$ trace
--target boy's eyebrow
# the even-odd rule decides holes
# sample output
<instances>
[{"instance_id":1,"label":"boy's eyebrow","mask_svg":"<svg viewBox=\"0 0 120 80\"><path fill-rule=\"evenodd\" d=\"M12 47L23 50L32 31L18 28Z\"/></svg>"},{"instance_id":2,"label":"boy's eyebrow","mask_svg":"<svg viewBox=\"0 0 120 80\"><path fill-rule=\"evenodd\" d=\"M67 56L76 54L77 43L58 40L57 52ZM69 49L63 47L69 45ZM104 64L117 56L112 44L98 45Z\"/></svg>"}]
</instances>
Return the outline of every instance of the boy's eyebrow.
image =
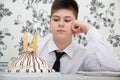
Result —
<instances>
[{"instance_id":1,"label":"boy's eyebrow","mask_svg":"<svg viewBox=\"0 0 120 80\"><path fill-rule=\"evenodd\" d=\"M58 17L60 16L54 15L51 17Z\"/></svg>"},{"instance_id":2,"label":"boy's eyebrow","mask_svg":"<svg viewBox=\"0 0 120 80\"><path fill-rule=\"evenodd\" d=\"M72 17L70 16L65 16L65 18L71 18L72 20ZM59 17L61 16L54 15L51 17Z\"/></svg>"}]
</instances>

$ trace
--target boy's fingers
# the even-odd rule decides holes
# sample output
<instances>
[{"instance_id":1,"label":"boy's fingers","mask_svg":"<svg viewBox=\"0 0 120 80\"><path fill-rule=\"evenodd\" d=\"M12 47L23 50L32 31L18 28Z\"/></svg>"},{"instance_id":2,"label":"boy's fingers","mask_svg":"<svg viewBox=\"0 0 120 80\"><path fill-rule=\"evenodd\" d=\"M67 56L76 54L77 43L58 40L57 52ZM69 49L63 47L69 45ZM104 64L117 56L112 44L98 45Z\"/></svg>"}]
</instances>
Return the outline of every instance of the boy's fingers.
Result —
<instances>
[{"instance_id":1,"label":"boy's fingers","mask_svg":"<svg viewBox=\"0 0 120 80\"><path fill-rule=\"evenodd\" d=\"M72 23L72 29L74 37L76 37L76 34L74 24L74 20Z\"/></svg>"}]
</instances>

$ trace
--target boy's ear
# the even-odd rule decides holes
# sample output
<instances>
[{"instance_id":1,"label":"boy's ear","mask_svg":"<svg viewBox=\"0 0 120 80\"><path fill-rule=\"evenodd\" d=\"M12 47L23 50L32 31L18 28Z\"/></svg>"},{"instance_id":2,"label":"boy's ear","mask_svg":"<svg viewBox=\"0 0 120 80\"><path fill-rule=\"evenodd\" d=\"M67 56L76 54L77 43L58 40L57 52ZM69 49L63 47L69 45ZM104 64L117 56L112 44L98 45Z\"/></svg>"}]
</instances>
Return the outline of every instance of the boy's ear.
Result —
<instances>
[{"instance_id":1,"label":"boy's ear","mask_svg":"<svg viewBox=\"0 0 120 80\"><path fill-rule=\"evenodd\" d=\"M49 28L51 28L51 24L50 26L51 22L51 19L49 22L48 20Z\"/></svg>"},{"instance_id":2,"label":"boy's ear","mask_svg":"<svg viewBox=\"0 0 120 80\"><path fill-rule=\"evenodd\" d=\"M48 22L49 25L51 22L51 17Z\"/></svg>"},{"instance_id":3,"label":"boy's ear","mask_svg":"<svg viewBox=\"0 0 120 80\"><path fill-rule=\"evenodd\" d=\"M48 24L50 24L50 21L48 21Z\"/></svg>"}]
</instances>

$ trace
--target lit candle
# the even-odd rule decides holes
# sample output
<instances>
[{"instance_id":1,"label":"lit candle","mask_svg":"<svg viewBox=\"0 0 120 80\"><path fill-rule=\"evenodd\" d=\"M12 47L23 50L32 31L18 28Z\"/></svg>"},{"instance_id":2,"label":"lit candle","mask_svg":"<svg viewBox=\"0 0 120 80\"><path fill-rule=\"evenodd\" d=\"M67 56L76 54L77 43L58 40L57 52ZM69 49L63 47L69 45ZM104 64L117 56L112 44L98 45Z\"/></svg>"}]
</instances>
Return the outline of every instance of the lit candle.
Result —
<instances>
[{"instance_id":1,"label":"lit candle","mask_svg":"<svg viewBox=\"0 0 120 80\"><path fill-rule=\"evenodd\" d=\"M23 52L29 51L28 50L28 36L26 30L26 26L24 26L24 31L22 39L23 43Z\"/></svg>"},{"instance_id":2,"label":"lit candle","mask_svg":"<svg viewBox=\"0 0 120 80\"><path fill-rule=\"evenodd\" d=\"M35 32L32 40L30 44L30 47L33 48L33 51L36 52L38 47L37 44L37 33Z\"/></svg>"}]
</instances>

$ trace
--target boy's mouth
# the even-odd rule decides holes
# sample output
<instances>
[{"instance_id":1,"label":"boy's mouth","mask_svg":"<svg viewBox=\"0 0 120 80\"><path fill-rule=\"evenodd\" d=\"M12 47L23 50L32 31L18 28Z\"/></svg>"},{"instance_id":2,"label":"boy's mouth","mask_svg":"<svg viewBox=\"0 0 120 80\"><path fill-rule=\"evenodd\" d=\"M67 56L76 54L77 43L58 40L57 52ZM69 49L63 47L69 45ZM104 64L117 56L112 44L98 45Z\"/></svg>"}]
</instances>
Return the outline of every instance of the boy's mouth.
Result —
<instances>
[{"instance_id":1,"label":"boy's mouth","mask_svg":"<svg viewBox=\"0 0 120 80\"><path fill-rule=\"evenodd\" d=\"M57 30L57 32L66 32L63 30Z\"/></svg>"}]
</instances>

